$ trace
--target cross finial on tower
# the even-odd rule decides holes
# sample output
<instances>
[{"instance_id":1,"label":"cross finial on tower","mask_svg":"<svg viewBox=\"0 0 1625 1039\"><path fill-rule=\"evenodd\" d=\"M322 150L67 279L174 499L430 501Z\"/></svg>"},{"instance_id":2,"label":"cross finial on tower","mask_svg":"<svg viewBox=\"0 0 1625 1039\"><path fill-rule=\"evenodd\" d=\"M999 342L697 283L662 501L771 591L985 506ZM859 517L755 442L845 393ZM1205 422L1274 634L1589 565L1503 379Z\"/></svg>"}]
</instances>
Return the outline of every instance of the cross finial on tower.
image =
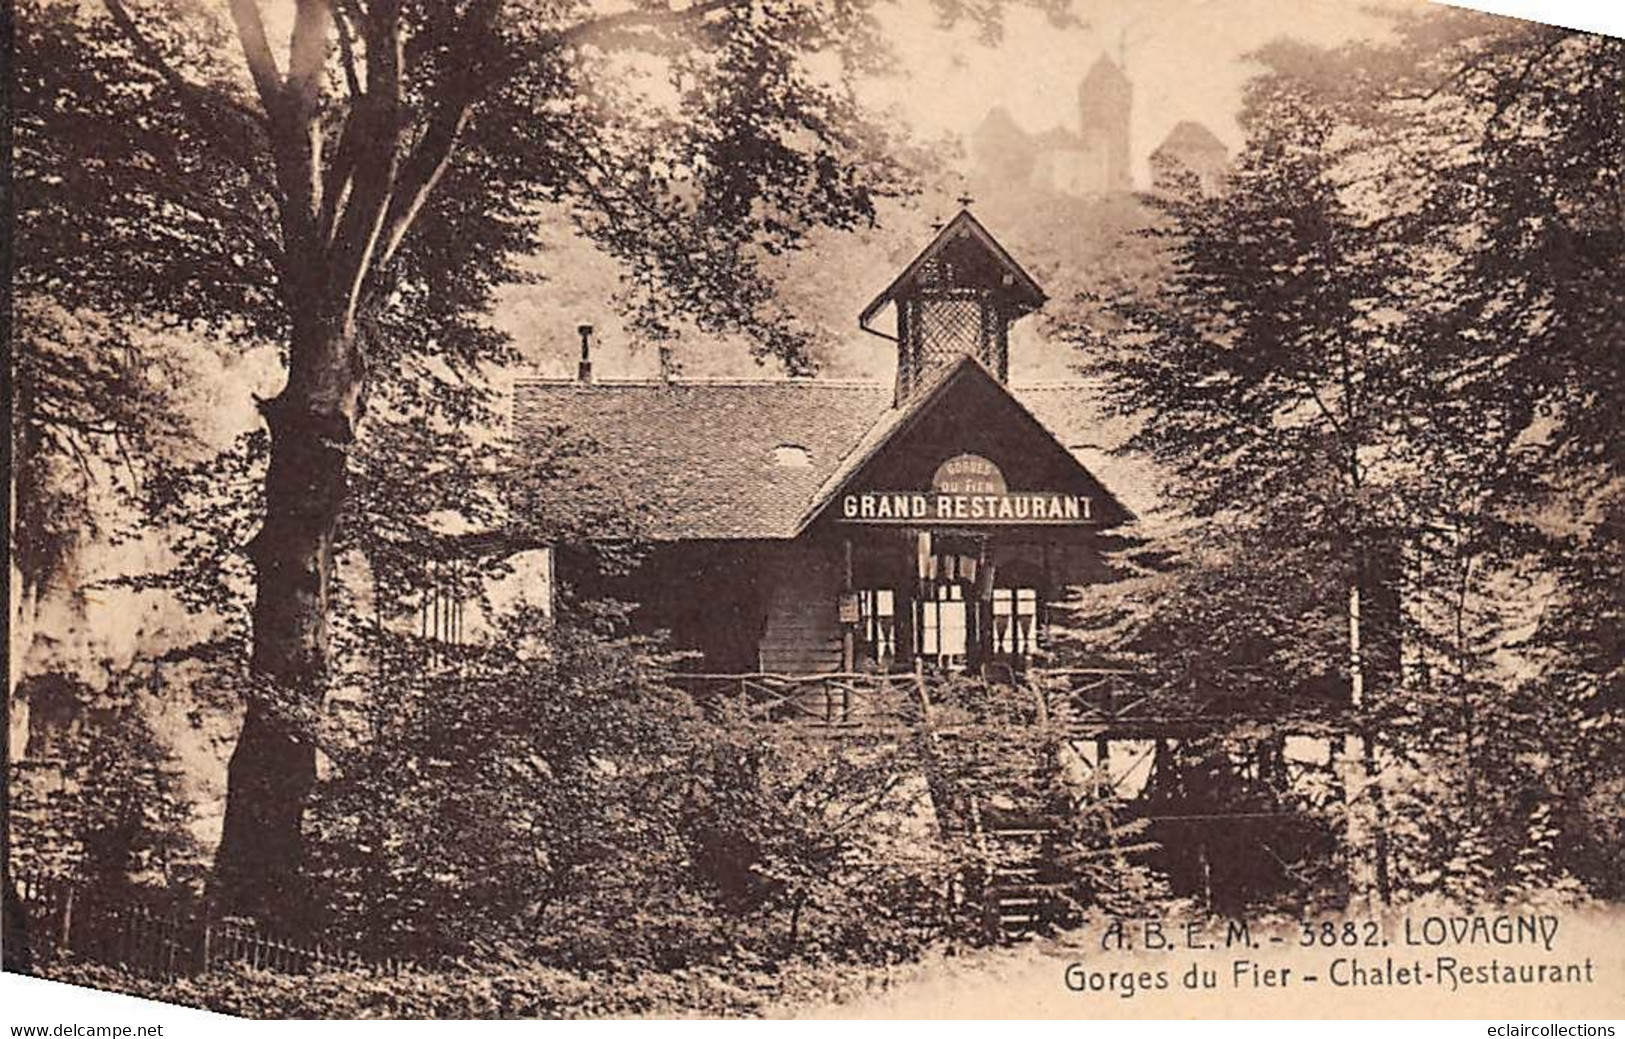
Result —
<instances>
[{"instance_id":1,"label":"cross finial on tower","mask_svg":"<svg viewBox=\"0 0 1625 1039\"><path fill-rule=\"evenodd\" d=\"M974 197L968 193L962 193L955 199L962 208L967 208L975 201Z\"/></svg>"}]
</instances>

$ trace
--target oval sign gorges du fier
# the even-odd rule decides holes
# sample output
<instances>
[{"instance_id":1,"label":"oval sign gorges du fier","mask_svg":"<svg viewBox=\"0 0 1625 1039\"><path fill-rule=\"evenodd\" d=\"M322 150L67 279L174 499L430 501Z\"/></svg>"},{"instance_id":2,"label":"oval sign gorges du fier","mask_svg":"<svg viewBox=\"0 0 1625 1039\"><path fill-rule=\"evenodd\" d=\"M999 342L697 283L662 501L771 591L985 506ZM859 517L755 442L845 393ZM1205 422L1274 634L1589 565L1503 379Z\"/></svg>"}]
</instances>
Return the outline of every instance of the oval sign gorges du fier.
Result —
<instances>
[{"instance_id":1,"label":"oval sign gorges du fier","mask_svg":"<svg viewBox=\"0 0 1625 1039\"><path fill-rule=\"evenodd\" d=\"M931 489L938 494L960 494L1003 495L1007 493L1007 486L1001 471L995 464L981 456L967 453L949 458L938 467L932 479Z\"/></svg>"}]
</instances>

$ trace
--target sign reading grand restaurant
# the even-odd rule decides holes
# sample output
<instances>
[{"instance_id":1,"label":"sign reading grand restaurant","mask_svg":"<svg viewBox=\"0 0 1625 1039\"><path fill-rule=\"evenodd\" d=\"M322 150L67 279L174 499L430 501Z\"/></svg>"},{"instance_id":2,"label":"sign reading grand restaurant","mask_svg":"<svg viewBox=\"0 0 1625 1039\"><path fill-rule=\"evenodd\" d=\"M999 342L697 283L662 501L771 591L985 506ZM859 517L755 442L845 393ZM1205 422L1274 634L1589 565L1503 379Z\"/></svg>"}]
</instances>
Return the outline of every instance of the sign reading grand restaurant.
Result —
<instances>
[{"instance_id":1,"label":"sign reading grand restaurant","mask_svg":"<svg viewBox=\"0 0 1625 1039\"><path fill-rule=\"evenodd\" d=\"M873 491L844 494L841 503L841 518L847 522L877 524L953 523L994 525L1023 524L1075 524L1092 522L1089 497L1053 492L1009 492L1002 474L993 463L979 456L966 454L948 459L935 471L931 491Z\"/></svg>"}]
</instances>

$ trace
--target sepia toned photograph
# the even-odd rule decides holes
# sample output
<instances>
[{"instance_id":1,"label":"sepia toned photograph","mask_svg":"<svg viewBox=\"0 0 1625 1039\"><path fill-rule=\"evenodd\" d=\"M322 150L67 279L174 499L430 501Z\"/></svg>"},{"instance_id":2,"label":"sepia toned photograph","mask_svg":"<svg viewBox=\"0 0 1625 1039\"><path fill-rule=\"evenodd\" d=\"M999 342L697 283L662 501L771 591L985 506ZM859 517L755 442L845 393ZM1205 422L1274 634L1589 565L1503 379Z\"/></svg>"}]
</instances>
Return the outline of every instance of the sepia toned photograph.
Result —
<instances>
[{"instance_id":1,"label":"sepia toned photograph","mask_svg":"<svg viewBox=\"0 0 1625 1039\"><path fill-rule=\"evenodd\" d=\"M904 1018L1617 1019L1625 1003L1625 38L1410 0L8 0L9 566L4 971L250 1019Z\"/></svg>"}]
</instances>

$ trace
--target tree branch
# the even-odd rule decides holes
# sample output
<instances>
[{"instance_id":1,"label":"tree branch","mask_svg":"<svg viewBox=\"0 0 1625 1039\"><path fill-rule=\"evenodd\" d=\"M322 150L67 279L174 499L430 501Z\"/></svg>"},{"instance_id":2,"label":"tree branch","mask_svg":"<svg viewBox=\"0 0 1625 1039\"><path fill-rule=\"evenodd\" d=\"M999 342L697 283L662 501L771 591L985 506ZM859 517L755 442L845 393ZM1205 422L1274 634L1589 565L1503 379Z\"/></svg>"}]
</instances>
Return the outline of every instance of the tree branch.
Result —
<instances>
[{"instance_id":1,"label":"tree branch","mask_svg":"<svg viewBox=\"0 0 1625 1039\"><path fill-rule=\"evenodd\" d=\"M317 233L324 246L331 246L350 199L353 183L359 126L363 116L358 106L364 104L365 98L357 98L347 112L336 150L325 174L317 225Z\"/></svg>"},{"instance_id":2,"label":"tree branch","mask_svg":"<svg viewBox=\"0 0 1625 1039\"><path fill-rule=\"evenodd\" d=\"M331 44L330 31L333 24L333 15L327 0L298 0L294 24L290 36L289 65L284 94L291 107L300 110L313 109L316 104Z\"/></svg>"},{"instance_id":3,"label":"tree branch","mask_svg":"<svg viewBox=\"0 0 1625 1039\"><path fill-rule=\"evenodd\" d=\"M245 59L266 113L274 119L280 109L281 101L282 79L269 44L257 0L230 0L230 9Z\"/></svg>"},{"instance_id":4,"label":"tree branch","mask_svg":"<svg viewBox=\"0 0 1625 1039\"><path fill-rule=\"evenodd\" d=\"M1505 116L1507 112L1519 99L1523 90L1535 68L1548 57L1570 37L1566 34L1553 37L1537 52L1529 56L1511 84L1498 91L1500 97L1496 100L1492 114L1486 121L1484 133L1485 139L1489 138L1492 130Z\"/></svg>"},{"instance_id":5,"label":"tree branch","mask_svg":"<svg viewBox=\"0 0 1625 1039\"><path fill-rule=\"evenodd\" d=\"M324 185L322 176L323 128L318 115L321 85L331 45L332 14L327 0L298 0L294 24L290 34L288 74L282 92L289 133L298 135L302 202L313 236L318 212L323 206Z\"/></svg>"},{"instance_id":6,"label":"tree branch","mask_svg":"<svg viewBox=\"0 0 1625 1039\"><path fill-rule=\"evenodd\" d=\"M401 160L400 149L403 130L401 70L405 55L395 0L378 0L364 23L367 40L366 63L366 92L351 113L349 126L339 148L351 170L345 182L334 189L346 192L341 210L334 198L332 230L328 235L330 275L346 301L347 312L353 316L354 305L372 263L374 251L388 211Z\"/></svg>"},{"instance_id":7,"label":"tree branch","mask_svg":"<svg viewBox=\"0 0 1625 1039\"><path fill-rule=\"evenodd\" d=\"M237 158L247 166L252 162L253 148L239 131L246 127L263 128L264 122L261 114L221 93L207 90L187 80L167 61L154 43L141 32L122 0L103 0L103 5L117 28L135 50L139 58L168 83L181 102L206 133L219 136L238 152ZM218 118L221 107L231 114L235 127L222 126Z\"/></svg>"},{"instance_id":8,"label":"tree branch","mask_svg":"<svg viewBox=\"0 0 1625 1039\"><path fill-rule=\"evenodd\" d=\"M384 244L377 260L381 266L391 260L423 207L450 166L455 150L471 114L471 101L446 104L435 116L401 170L386 218Z\"/></svg>"},{"instance_id":9,"label":"tree branch","mask_svg":"<svg viewBox=\"0 0 1625 1039\"><path fill-rule=\"evenodd\" d=\"M352 28L349 24L351 5L341 3L333 10L333 20L335 25L342 66L344 71L349 94L352 100L360 96L362 92L356 64Z\"/></svg>"},{"instance_id":10,"label":"tree branch","mask_svg":"<svg viewBox=\"0 0 1625 1039\"><path fill-rule=\"evenodd\" d=\"M455 70L443 85L444 94L433 110L423 134L400 169L383 227L383 244L376 261L380 267L390 263L422 209L449 168L475 103L489 83L482 58L489 50L501 0L475 0L453 33L447 50L448 71Z\"/></svg>"},{"instance_id":11,"label":"tree branch","mask_svg":"<svg viewBox=\"0 0 1625 1039\"><path fill-rule=\"evenodd\" d=\"M585 44L600 45L634 30L645 29L668 30L696 24L712 13L726 8L745 6L746 0L697 0L688 7L679 9L641 10L626 11L589 20L557 33L555 39L560 46L573 46Z\"/></svg>"}]
</instances>

